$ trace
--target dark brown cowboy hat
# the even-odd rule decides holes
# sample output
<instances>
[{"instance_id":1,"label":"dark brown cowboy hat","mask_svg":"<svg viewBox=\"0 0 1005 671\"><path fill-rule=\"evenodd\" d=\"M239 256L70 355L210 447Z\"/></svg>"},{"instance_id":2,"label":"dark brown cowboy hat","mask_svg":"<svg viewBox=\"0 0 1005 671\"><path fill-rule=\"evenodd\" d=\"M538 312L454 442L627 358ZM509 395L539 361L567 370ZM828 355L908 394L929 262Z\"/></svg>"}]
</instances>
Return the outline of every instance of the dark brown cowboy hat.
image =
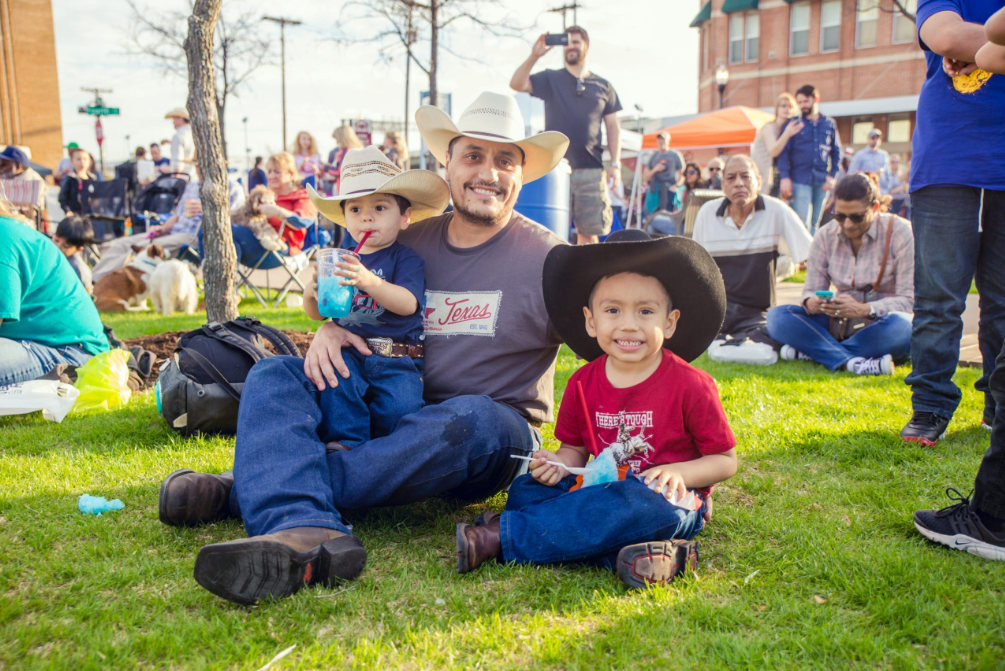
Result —
<instances>
[{"instance_id":1,"label":"dark brown cowboy hat","mask_svg":"<svg viewBox=\"0 0 1005 671\"><path fill-rule=\"evenodd\" d=\"M699 244L688 238L673 236L653 240L640 229L613 232L604 243L576 246L563 245L551 249L545 261L543 275L544 296L548 315L563 340L577 355L590 362L603 354L598 342L586 332L583 310L593 287L601 278L625 272L632 272L654 277L662 283L671 297L672 307L681 313L674 335L664 341L664 347L688 362L694 361L712 343L723 323L726 306L725 288L720 271L710 254Z\"/></svg>"}]
</instances>

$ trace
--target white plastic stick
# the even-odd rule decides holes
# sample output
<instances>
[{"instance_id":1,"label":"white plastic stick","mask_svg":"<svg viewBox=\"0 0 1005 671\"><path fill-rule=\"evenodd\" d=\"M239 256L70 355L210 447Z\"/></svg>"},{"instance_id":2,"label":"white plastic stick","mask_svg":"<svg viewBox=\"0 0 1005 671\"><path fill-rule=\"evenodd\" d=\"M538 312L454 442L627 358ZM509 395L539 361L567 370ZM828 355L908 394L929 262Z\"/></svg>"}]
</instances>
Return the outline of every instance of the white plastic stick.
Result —
<instances>
[{"instance_id":1,"label":"white plastic stick","mask_svg":"<svg viewBox=\"0 0 1005 671\"><path fill-rule=\"evenodd\" d=\"M544 459L544 461L564 467L569 473L576 475L585 475L593 470L592 468L583 468L566 466L560 462ZM536 458L517 455L511 455L511 458L524 460L527 461L535 461Z\"/></svg>"}]
</instances>

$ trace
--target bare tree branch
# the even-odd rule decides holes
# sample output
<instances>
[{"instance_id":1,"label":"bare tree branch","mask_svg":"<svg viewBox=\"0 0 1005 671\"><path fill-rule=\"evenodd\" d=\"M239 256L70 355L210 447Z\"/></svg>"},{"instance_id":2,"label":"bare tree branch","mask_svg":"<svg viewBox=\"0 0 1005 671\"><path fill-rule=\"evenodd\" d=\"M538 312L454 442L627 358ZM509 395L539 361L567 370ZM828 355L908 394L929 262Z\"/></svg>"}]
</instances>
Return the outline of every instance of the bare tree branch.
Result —
<instances>
[{"instance_id":1,"label":"bare tree branch","mask_svg":"<svg viewBox=\"0 0 1005 671\"><path fill-rule=\"evenodd\" d=\"M239 0L223 0L222 4L232 10L222 12L214 27L212 59L216 81L215 97L223 138L226 106L230 96L238 97L240 91L259 68L268 63L271 52L271 41L263 36L259 16L249 11L238 12ZM184 44L189 34L189 19L195 10L195 2L189 0L189 13L172 11L158 12L138 5L136 0L126 0L131 15L127 53L149 59L156 70L188 78L189 74Z\"/></svg>"},{"instance_id":2,"label":"bare tree branch","mask_svg":"<svg viewBox=\"0 0 1005 671\"><path fill-rule=\"evenodd\" d=\"M873 0L867 2L864 7L862 0L858 0L856 4L856 10L862 10L877 9L882 12L890 14L899 14L916 24L916 18L915 14L911 13L907 7L906 3L902 0L892 0L893 8L889 9L881 5L881 0Z\"/></svg>"}]
</instances>

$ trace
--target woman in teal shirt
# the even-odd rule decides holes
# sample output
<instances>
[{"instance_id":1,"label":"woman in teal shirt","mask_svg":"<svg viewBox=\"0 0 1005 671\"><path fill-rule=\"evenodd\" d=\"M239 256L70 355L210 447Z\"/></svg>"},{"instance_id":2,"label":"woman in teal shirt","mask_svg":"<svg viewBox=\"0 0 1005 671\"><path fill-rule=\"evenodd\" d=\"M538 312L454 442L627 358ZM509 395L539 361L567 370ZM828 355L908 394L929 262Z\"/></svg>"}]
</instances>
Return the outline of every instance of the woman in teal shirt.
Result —
<instances>
[{"instance_id":1,"label":"woman in teal shirt","mask_svg":"<svg viewBox=\"0 0 1005 671\"><path fill-rule=\"evenodd\" d=\"M9 212L0 203L0 292L0 386L31 380L43 375L59 364L82 365L94 355L109 349L98 312L66 258L53 242L27 225L9 217Z\"/></svg>"}]
</instances>

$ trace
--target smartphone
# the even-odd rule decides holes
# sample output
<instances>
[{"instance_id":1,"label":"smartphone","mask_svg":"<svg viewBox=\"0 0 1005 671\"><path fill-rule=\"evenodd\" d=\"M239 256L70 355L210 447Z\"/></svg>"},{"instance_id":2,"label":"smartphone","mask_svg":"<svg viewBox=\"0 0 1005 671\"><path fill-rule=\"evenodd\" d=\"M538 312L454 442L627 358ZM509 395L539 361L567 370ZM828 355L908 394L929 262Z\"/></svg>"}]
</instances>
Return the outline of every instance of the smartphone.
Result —
<instances>
[{"instance_id":1,"label":"smartphone","mask_svg":"<svg viewBox=\"0 0 1005 671\"><path fill-rule=\"evenodd\" d=\"M828 291L816 291L815 293L816 297L820 298L826 301L833 299L834 295L833 291L826 290Z\"/></svg>"},{"instance_id":2,"label":"smartphone","mask_svg":"<svg viewBox=\"0 0 1005 671\"><path fill-rule=\"evenodd\" d=\"M563 33L559 34L546 34L545 41L546 46L565 46L569 44L569 37L568 33Z\"/></svg>"}]
</instances>

